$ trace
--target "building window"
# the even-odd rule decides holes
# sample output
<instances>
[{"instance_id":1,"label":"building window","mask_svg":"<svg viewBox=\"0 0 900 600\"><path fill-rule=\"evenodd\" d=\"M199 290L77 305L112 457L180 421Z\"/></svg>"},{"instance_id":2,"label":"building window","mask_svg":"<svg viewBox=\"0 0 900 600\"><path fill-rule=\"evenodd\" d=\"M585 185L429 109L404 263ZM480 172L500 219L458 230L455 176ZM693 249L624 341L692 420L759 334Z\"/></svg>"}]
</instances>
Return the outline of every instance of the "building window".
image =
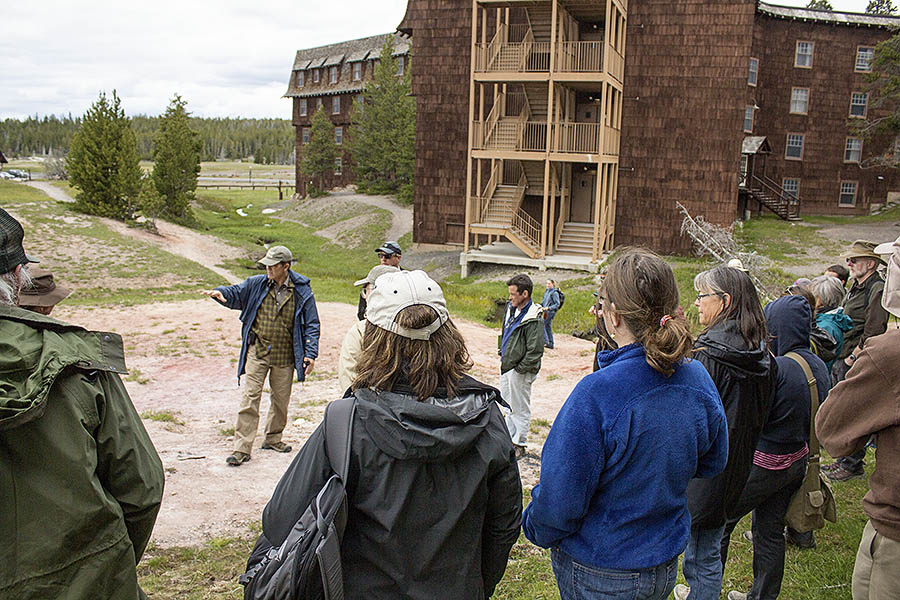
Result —
<instances>
[{"instance_id":1,"label":"building window","mask_svg":"<svg viewBox=\"0 0 900 600\"><path fill-rule=\"evenodd\" d=\"M321 109L322 109L323 103L322 99L321 97L316 99L316 109L317 111Z\"/></svg>"},{"instance_id":2,"label":"building window","mask_svg":"<svg viewBox=\"0 0 900 600\"><path fill-rule=\"evenodd\" d=\"M807 114L808 110L809 88L792 88L790 110L790 114Z\"/></svg>"},{"instance_id":3,"label":"building window","mask_svg":"<svg viewBox=\"0 0 900 600\"><path fill-rule=\"evenodd\" d=\"M848 137L846 140L844 162L859 163L861 159L862 140L859 138L852 138Z\"/></svg>"},{"instance_id":4,"label":"building window","mask_svg":"<svg viewBox=\"0 0 900 600\"><path fill-rule=\"evenodd\" d=\"M748 133L752 133L753 128L754 114L754 110L753 106L745 106L744 127L744 132Z\"/></svg>"},{"instance_id":5,"label":"building window","mask_svg":"<svg viewBox=\"0 0 900 600\"><path fill-rule=\"evenodd\" d=\"M335 167L334 174L340 176L338 175L342 175L342 158L339 157L335 159Z\"/></svg>"},{"instance_id":6,"label":"building window","mask_svg":"<svg viewBox=\"0 0 900 600\"><path fill-rule=\"evenodd\" d=\"M865 117L867 112L867 93L860 93L854 92L851 94L850 113L850 117Z\"/></svg>"},{"instance_id":7,"label":"building window","mask_svg":"<svg viewBox=\"0 0 900 600\"><path fill-rule=\"evenodd\" d=\"M335 127L335 143L338 145L342 145L343 138L343 134L342 127Z\"/></svg>"},{"instance_id":8,"label":"building window","mask_svg":"<svg viewBox=\"0 0 900 600\"><path fill-rule=\"evenodd\" d=\"M839 206L855 206L857 193L857 182L851 182L843 181L841 183L839 203Z\"/></svg>"},{"instance_id":9,"label":"building window","mask_svg":"<svg viewBox=\"0 0 900 600\"><path fill-rule=\"evenodd\" d=\"M306 127L302 129L302 144L308 144L310 140L310 128Z\"/></svg>"},{"instance_id":10,"label":"building window","mask_svg":"<svg viewBox=\"0 0 900 600\"><path fill-rule=\"evenodd\" d=\"M782 182L782 187L785 193L790 199L790 204L795 204L799 203L799 192L800 180L795 178L784 178Z\"/></svg>"},{"instance_id":11,"label":"building window","mask_svg":"<svg viewBox=\"0 0 900 600\"><path fill-rule=\"evenodd\" d=\"M313 72L313 82L318 84L320 76L319 69L314 69Z\"/></svg>"},{"instance_id":12,"label":"building window","mask_svg":"<svg viewBox=\"0 0 900 600\"><path fill-rule=\"evenodd\" d=\"M353 80L360 80L362 73L362 62L354 62L352 68L352 76Z\"/></svg>"},{"instance_id":13,"label":"building window","mask_svg":"<svg viewBox=\"0 0 900 600\"><path fill-rule=\"evenodd\" d=\"M759 60L756 58L750 58L749 64L748 85L753 86L757 86L758 76Z\"/></svg>"},{"instance_id":14,"label":"building window","mask_svg":"<svg viewBox=\"0 0 900 600\"><path fill-rule=\"evenodd\" d=\"M397 75L403 75L404 71L404 57L402 56L398 56L397 59Z\"/></svg>"},{"instance_id":15,"label":"building window","mask_svg":"<svg viewBox=\"0 0 900 600\"><path fill-rule=\"evenodd\" d=\"M786 159L802 160L803 154L804 138L804 134L794 134L788 133L787 138L785 156Z\"/></svg>"},{"instance_id":16,"label":"building window","mask_svg":"<svg viewBox=\"0 0 900 600\"><path fill-rule=\"evenodd\" d=\"M330 81L331 84L337 83L338 77L338 70L336 66L332 66L329 71Z\"/></svg>"},{"instance_id":17,"label":"building window","mask_svg":"<svg viewBox=\"0 0 900 600\"><path fill-rule=\"evenodd\" d=\"M305 84L305 72L303 71L297 71L296 74L296 86L299 87L303 87Z\"/></svg>"},{"instance_id":18,"label":"building window","mask_svg":"<svg viewBox=\"0 0 900 600\"><path fill-rule=\"evenodd\" d=\"M339 96L335 96L332 100L332 113L335 114L339 114L341 111L341 105L340 98Z\"/></svg>"},{"instance_id":19,"label":"building window","mask_svg":"<svg viewBox=\"0 0 900 600\"><path fill-rule=\"evenodd\" d=\"M308 113L307 100L306 98L303 98L299 100L299 115L302 116L307 116Z\"/></svg>"},{"instance_id":20,"label":"building window","mask_svg":"<svg viewBox=\"0 0 900 600\"><path fill-rule=\"evenodd\" d=\"M855 66L855 71L860 72L871 72L871 62L874 56L874 47L867 47L859 46L857 50Z\"/></svg>"},{"instance_id":21,"label":"building window","mask_svg":"<svg viewBox=\"0 0 900 600\"><path fill-rule=\"evenodd\" d=\"M813 62L813 55L814 43L810 41L798 41L796 45L795 60L795 67L806 68L812 68Z\"/></svg>"}]
</instances>

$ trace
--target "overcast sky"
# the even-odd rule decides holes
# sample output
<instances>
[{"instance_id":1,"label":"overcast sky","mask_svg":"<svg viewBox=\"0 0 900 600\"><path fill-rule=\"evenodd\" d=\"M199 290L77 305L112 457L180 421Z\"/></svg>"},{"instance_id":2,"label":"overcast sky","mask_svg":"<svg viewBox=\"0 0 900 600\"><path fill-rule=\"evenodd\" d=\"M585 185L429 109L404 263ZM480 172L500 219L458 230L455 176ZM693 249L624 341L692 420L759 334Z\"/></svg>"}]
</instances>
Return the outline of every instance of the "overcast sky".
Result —
<instances>
[{"instance_id":1,"label":"overcast sky","mask_svg":"<svg viewBox=\"0 0 900 600\"><path fill-rule=\"evenodd\" d=\"M295 50L393 31L403 18L407 0L328 0L324 2L275 0L252 2L229 0L156 0L152 2L127 2L104 0L35 0L28 3L4 4L0 13L0 118L21 118L36 114L81 115L102 90L117 90L127 114L160 114L176 91L186 100L193 115L211 117L232 116L290 118L290 100L283 99ZM831 0L836 10L863 12L868 0ZM779 0L773 3L802 6L807 0Z\"/></svg>"}]
</instances>

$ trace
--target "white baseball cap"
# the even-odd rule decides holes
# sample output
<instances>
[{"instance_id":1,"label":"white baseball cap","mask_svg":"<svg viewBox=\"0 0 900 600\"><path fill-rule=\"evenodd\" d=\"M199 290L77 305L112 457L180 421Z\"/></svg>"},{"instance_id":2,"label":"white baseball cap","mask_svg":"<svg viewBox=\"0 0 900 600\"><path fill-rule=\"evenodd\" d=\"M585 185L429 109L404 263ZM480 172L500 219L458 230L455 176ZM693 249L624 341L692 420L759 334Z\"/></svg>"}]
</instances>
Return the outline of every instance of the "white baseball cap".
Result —
<instances>
[{"instance_id":1,"label":"white baseball cap","mask_svg":"<svg viewBox=\"0 0 900 600\"><path fill-rule=\"evenodd\" d=\"M885 282L882 297L882 305L887 311L895 316L900 317L900 236L895 241L883 243L874 248L874 253L882 255L882 259L886 262Z\"/></svg>"},{"instance_id":2,"label":"white baseball cap","mask_svg":"<svg viewBox=\"0 0 900 600\"><path fill-rule=\"evenodd\" d=\"M387 273L378 277L367 301L366 319L380 328L410 339L426 340L449 319L449 315L443 293L439 285L422 270ZM425 305L433 309L437 315L434 321L425 327L413 330L401 326L394 321L401 310L414 305Z\"/></svg>"}]
</instances>

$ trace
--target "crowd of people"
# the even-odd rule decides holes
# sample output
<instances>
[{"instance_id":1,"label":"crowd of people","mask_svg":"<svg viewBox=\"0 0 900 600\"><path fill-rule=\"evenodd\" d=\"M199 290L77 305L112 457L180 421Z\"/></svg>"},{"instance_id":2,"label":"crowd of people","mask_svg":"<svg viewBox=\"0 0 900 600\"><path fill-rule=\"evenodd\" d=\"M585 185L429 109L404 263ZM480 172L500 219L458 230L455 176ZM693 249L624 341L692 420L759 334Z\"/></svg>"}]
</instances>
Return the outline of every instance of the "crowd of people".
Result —
<instances>
[{"instance_id":1,"label":"crowd of people","mask_svg":"<svg viewBox=\"0 0 900 600\"><path fill-rule=\"evenodd\" d=\"M836 460L822 471L835 483L863 476L867 446L878 448L863 509L868 516L852 576L853 600L900 599L900 329L888 327L889 313L900 317L900 239L884 245L857 240L843 256L848 268L835 264L818 278L797 280L777 299L763 306L753 281L739 262L714 267L694 277L700 336L693 337L670 266L650 250L620 249L606 269L590 311L596 317L598 340L592 371L577 384L563 404L542 447L540 477L523 512L518 460L527 452L532 390L544 351L555 348L551 322L565 300L554 280L547 280L542 302L533 301L534 281L525 273L510 277L498 341L499 389L470 377L472 361L438 283L421 270L403 270L400 245L390 240L376 249L380 263L354 284L360 290L358 320L344 335L337 374L342 394L354 403L346 482L348 505L340 550L346 598L486 598L494 594L520 531L535 545L549 549L560 598L719 599L730 540L741 518L752 513L752 529L741 534L753 542L752 584L748 591L728 590L727 600L775 599L781 591L787 542L815 549L814 532L788 528L788 507L819 464L819 442ZM68 293L24 251L22 225L0 208L0 490L8 504L0 514L0 598L144 598L135 573L160 507L164 479L161 462L118 375L125 370L121 337L59 322L46 316ZM240 314L243 335L236 375L244 387L228 466L239 467L250 461L258 429L263 385L272 390L261 449L284 453L294 450L282 440L294 377L303 382L318 358L320 324L311 281L291 268L297 260L285 246L272 246L259 262L267 272L203 294ZM321 424L294 457L263 512L261 534L250 564L284 543L304 511L333 473ZM681 555L685 584L675 585Z\"/></svg>"}]
</instances>

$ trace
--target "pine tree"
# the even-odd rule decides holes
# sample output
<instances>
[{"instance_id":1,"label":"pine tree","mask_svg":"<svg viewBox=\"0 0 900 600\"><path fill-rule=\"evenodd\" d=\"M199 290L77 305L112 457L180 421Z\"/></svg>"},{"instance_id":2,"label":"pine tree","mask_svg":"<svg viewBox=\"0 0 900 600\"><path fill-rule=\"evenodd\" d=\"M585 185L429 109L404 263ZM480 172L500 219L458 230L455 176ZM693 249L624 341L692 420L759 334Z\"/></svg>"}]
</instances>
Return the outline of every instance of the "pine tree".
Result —
<instances>
[{"instance_id":1,"label":"pine tree","mask_svg":"<svg viewBox=\"0 0 900 600\"><path fill-rule=\"evenodd\" d=\"M866 8L865 13L883 15L896 15L897 9L892 0L870 0Z\"/></svg>"},{"instance_id":2,"label":"pine tree","mask_svg":"<svg viewBox=\"0 0 900 600\"><path fill-rule=\"evenodd\" d=\"M73 138L67 161L70 182L77 190L75 209L84 212L123 220L133 218L136 207L136 201L140 188L141 172L134 133L121 105L121 101L114 90L110 101L102 91L98 99L85 113L81 126Z\"/></svg>"},{"instance_id":3,"label":"pine tree","mask_svg":"<svg viewBox=\"0 0 900 600\"><path fill-rule=\"evenodd\" d=\"M832 5L829 0L809 0L806 8L812 9L827 10L831 11L834 10Z\"/></svg>"},{"instance_id":4,"label":"pine tree","mask_svg":"<svg viewBox=\"0 0 900 600\"><path fill-rule=\"evenodd\" d=\"M309 141L304 148L301 165L301 171L307 177L313 177L314 189L311 194L323 191L323 177L334 170L337 151L334 126L326 115L321 106L312 117Z\"/></svg>"},{"instance_id":5,"label":"pine tree","mask_svg":"<svg viewBox=\"0 0 900 600\"><path fill-rule=\"evenodd\" d=\"M392 55L393 49L392 40L389 36L385 42L372 80L364 87L363 102L355 104L351 119L349 138L351 155L355 163L355 171L364 188L370 187L373 191L388 190L395 191L402 186L412 183L414 168L415 130L415 99L410 96L410 80L409 69L405 69L404 76L397 76L398 63Z\"/></svg>"},{"instance_id":6,"label":"pine tree","mask_svg":"<svg viewBox=\"0 0 900 600\"><path fill-rule=\"evenodd\" d=\"M186 102L176 93L159 122L159 130L154 137L153 159L154 165L152 176L153 183L163 200L163 212L177 221L191 220L192 216L190 205L194 198L200 167L202 144L199 134L190 127L189 114L185 108Z\"/></svg>"}]
</instances>

